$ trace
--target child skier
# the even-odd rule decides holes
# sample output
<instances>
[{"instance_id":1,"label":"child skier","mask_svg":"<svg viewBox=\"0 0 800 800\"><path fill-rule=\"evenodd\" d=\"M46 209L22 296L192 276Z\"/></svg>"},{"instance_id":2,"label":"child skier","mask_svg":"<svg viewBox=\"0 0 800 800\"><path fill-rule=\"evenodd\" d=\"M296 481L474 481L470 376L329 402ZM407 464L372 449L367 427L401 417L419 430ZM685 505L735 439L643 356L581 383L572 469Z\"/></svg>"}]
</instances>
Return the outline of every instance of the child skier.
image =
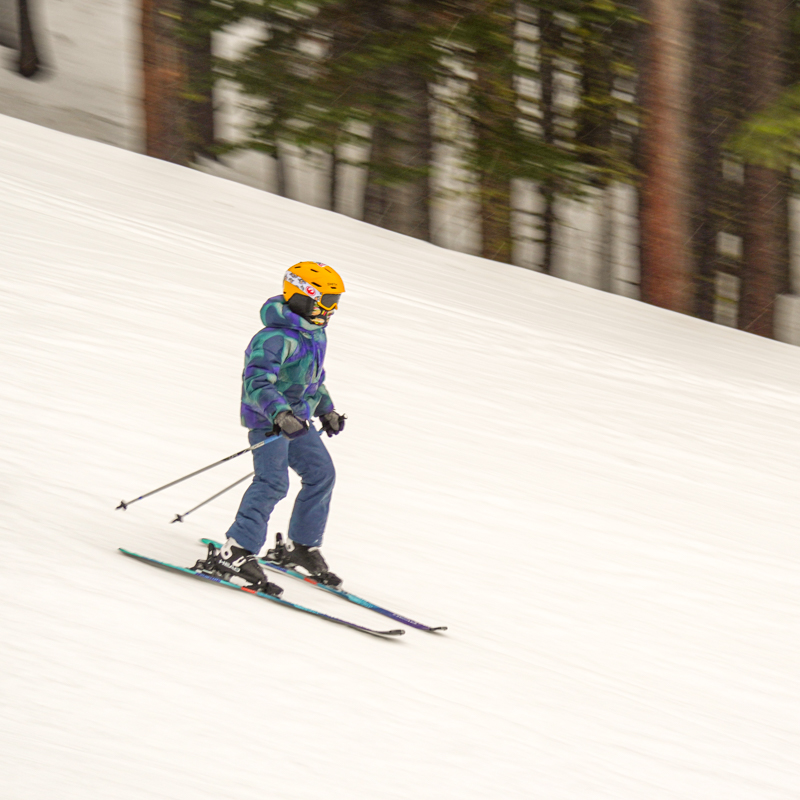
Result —
<instances>
[{"instance_id":1,"label":"child skier","mask_svg":"<svg viewBox=\"0 0 800 800\"><path fill-rule=\"evenodd\" d=\"M256 558L265 543L270 513L289 490L288 467L301 476L302 486L295 503L288 529L288 543L269 552L269 557L287 566L299 567L318 580L334 588L343 581L330 571L320 551L335 479L334 466L319 432L310 421L317 416L327 437L339 434L344 429L345 417L337 412L324 383L325 329L345 290L341 277L329 266L319 262L302 261L289 269L284 276L283 294L270 298L260 310L264 328L255 335L245 353L241 411L242 424L249 429L249 441L252 446L279 433L280 437L253 451L255 477L245 493L224 545L214 559L213 568L222 575L238 574L257 589L278 596L283 590L268 581Z\"/></svg>"}]
</instances>

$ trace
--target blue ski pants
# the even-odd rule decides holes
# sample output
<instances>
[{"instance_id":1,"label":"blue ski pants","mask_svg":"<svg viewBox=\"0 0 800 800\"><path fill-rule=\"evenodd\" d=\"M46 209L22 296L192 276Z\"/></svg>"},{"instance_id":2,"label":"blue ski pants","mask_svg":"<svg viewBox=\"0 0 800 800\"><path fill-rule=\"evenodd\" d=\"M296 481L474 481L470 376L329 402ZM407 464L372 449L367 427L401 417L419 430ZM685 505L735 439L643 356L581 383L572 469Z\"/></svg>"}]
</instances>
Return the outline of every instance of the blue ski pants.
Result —
<instances>
[{"instance_id":1,"label":"blue ski pants","mask_svg":"<svg viewBox=\"0 0 800 800\"><path fill-rule=\"evenodd\" d=\"M276 504L287 495L289 488L288 467L300 475L302 486L295 502L288 529L288 539L309 546L319 546L323 540L335 478L333 463L319 432L312 425L307 434L291 441L282 436L252 451L255 473L254 478L243 497L234 522L227 534L250 552L258 553L266 542L268 521ZM254 429L249 432L249 441L252 446L273 435L270 429Z\"/></svg>"}]
</instances>

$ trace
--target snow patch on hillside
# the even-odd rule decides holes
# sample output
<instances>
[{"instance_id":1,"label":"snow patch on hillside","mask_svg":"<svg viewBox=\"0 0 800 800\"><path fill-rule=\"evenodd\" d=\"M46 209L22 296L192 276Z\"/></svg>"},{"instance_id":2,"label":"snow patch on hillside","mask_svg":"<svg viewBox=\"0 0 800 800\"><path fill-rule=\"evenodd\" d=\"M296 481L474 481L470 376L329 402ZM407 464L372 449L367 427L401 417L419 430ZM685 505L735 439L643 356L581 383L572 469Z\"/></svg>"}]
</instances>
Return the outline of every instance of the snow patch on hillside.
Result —
<instances>
[{"instance_id":1,"label":"snow patch on hillside","mask_svg":"<svg viewBox=\"0 0 800 800\"><path fill-rule=\"evenodd\" d=\"M739 799L795 798L800 777L797 488L800 445L800 366L797 349L529 272L445 250L237 184L0 116L0 353L2 357L0 483L3 714L0 718L0 795L11 798L355 798ZM379 641L276 606L122 559L118 546L189 565L200 555L199 536L222 537L235 511L239 489L176 526L168 520L250 470L242 458L122 512L115 504L244 447L237 410L242 351L259 326L258 311L288 265L313 256L341 270L349 291L330 329L329 389L349 419L346 433L329 442L339 476L324 552L350 589L423 621L451 626L444 636L409 631L401 641ZM383 619L304 585L285 582L287 598L369 624ZM278 511L272 531L285 529L289 501Z\"/></svg>"}]
</instances>

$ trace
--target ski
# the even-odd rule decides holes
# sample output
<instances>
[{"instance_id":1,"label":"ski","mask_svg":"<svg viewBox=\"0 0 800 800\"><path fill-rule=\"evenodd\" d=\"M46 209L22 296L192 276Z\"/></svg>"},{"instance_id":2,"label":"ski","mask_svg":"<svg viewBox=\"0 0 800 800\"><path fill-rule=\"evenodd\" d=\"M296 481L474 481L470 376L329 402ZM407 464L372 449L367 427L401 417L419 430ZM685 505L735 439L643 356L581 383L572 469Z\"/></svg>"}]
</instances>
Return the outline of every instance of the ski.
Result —
<instances>
[{"instance_id":1,"label":"ski","mask_svg":"<svg viewBox=\"0 0 800 800\"><path fill-rule=\"evenodd\" d=\"M338 596L346 600L416 629L428 632L435 632L448 630L446 626L433 627L417 622L395 612L391 611L342 589L333 588L290 568L285 567L268 560L262 558L258 561L265 567L271 570L305 582L317 588ZM200 540L203 544L212 546L218 550L222 545L211 539L204 538Z\"/></svg>"},{"instance_id":2,"label":"ski","mask_svg":"<svg viewBox=\"0 0 800 800\"><path fill-rule=\"evenodd\" d=\"M402 635L406 632L402 629L386 630L377 630L364 626L276 597L244 587L210 574L183 567L177 566L163 561L138 554L120 547L120 552L127 556L163 569L181 573L234 589L242 591L321 618L371 635L382 637L392 637Z\"/></svg>"}]
</instances>

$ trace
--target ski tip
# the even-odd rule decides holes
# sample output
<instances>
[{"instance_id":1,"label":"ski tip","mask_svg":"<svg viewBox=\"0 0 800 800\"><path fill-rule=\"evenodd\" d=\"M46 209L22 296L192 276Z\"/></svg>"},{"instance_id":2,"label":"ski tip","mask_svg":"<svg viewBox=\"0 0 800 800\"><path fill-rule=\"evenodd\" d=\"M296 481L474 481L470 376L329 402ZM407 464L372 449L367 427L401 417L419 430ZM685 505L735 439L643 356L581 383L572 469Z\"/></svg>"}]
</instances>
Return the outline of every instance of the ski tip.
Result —
<instances>
[{"instance_id":1,"label":"ski tip","mask_svg":"<svg viewBox=\"0 0 800 800\"><path fill-rule=\"evenodd\" d=\"M407 632L403 629L394 629L396 630L384 631L378 631L379 634L385 636L398 636L403 635Z\"/></svg>"},{"instance_id":2,"label":"ski tip","mask_svg":"<svg viewBox=\"0 0 800 800\"><path fill-rule=\"evenodd\" d=\"M438 627L430 627L426 630L429 632L437 632L449 630L447 626L440 626Z\"/></svg>"}]
</instances>

